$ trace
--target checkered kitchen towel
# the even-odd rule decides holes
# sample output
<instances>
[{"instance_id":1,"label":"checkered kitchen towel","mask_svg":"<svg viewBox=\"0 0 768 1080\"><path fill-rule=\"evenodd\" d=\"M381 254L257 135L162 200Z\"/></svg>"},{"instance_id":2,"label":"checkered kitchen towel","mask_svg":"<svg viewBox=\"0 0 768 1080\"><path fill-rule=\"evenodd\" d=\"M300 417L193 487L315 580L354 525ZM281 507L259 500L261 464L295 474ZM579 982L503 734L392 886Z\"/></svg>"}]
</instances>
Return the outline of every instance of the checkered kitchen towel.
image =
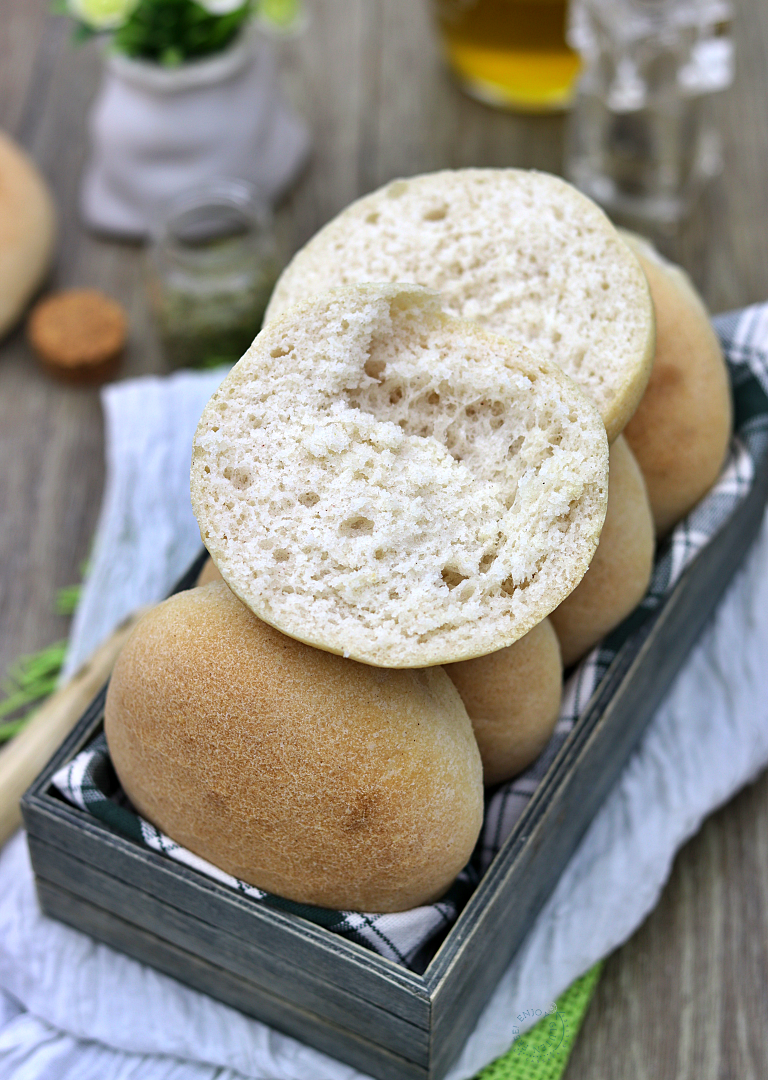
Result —
<instances>
[{"instance_id":1,"label":"checkered kitchen towel","mask_svg":"<svg viewBox=\"0 0 768 1080\"><path fill-rule=\"evenodd\" d=\"M749 489L757 466L765 467L764 456L768 447L768 303L719 317L715 322L728 360L734 396L735 432L728 461L716 486L675 530L659 553L649 591L634 613L584 659L566 683L560 717L551 741L531 768L491 793L487 802L485 821L475 857L442 901L398 914L370 914L332 911L284 900L234 878L181 847L135 813L125 798L111 764L103 734L53 777L53 784L69 801L104 821L113 829L272 908L294 913L417 971L423 971L438 942L459 913L483 871L501 847L576 723L621 646L660 604L698 552L718 530Z\"/></svg>"}]
</instances>

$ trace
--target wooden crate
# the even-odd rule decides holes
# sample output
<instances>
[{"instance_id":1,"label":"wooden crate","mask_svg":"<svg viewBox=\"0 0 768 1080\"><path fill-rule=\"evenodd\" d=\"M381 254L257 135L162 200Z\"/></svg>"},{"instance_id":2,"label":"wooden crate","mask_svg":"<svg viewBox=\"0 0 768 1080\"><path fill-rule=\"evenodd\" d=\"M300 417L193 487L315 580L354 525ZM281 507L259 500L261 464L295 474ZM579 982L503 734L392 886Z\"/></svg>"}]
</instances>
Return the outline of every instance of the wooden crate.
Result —
<instances>
[{"instance_id":1,"label":"wooden crate","mask_svg":"<svg viewBox=\"0 0 768 1080\"><path fill-rule=\"evenodd\" d=\"M50 788L51 775L87 744L103 723L103 691L24 797L22 807L42 910L183 981L382 1080L441 1080L457 1055L493 989L582 837L758 530L768 494L768 472L761 461L755 484L724 527L702 552L658 610L621 649L513 831L423 975L419 975L296 916L269 909L204 876L114 832L92 816L68 804ZM200 561L179 584L186 588L195 579Z\"/></svg>"}]
</instances>

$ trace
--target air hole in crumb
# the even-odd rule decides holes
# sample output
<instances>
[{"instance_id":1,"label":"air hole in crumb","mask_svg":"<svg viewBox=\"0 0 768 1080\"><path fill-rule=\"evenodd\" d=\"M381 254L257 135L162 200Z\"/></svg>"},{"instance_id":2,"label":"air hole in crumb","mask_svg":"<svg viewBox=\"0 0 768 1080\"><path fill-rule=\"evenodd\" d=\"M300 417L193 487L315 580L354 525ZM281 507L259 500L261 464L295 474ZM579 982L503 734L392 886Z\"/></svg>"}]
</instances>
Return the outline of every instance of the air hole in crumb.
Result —
<instances>
[{"instance_id":1,"label":"air hole in crumb","mask_svg":"<svg viewBox=\"0 0 768 1080\"><path fill-rule=\"evenodd\" d=\"M374 528L373 521L363 516L356 516L343 522L340 527L340 533L344 536L356 536L360 535L371 534Z\"/></svg>"},{"instance_id":2,"label":"air hole in crumb","mask_svg":"<svg viewBox=\"0 0 768 1080\"><path fill-rule=\"evenodd\" d=\"M389 400L390 404L397 404L401 400L403 396L403 392L402 387L396 385L390 392L389 396Z\"/></svg>"},{"instance_id":3,"label":"air hole in crumb","mask_svg":"<svg viewBox=\"0 0 768 1080\"><path fill-rule=\"evenodd\" d=\"M374 225L378 223L380 214L376 212L371 212L366 216L365 221L370 224Z\"/></svg>"},{"instance_id":4,"label":"air hole in crumb","mask_svg":"<svg viewBox=\"0 0 768 1080\"><path fill-rule=\"evenodd\" d=\"M233 485L239 490L243 490L249 486L252 478L250 473L247 469L239 468L234 470L232 478Z\"/></svg>"},{"instance_id":5,"label":"air hole in crumb","mask_svg":"<svg viewBox=\"0 0 768 1080\"><path fill-rule=\"evenodd\" d=\"M448 210L446 206L438 207L426 212L423 216L423 221L439 221L446 218Z\"/></svg>"},{"instance_id":6,"label":"air hole in crumb","mask_svg":"<svg viewBox=\"0 0 768 1080\"><path fill-rule=\"evenodd\" d=\"M314 492L306 492L299 496L298 500L300 504L307 507L311 507L318 503L320 499L319 495Z\"/></svg>"},{"instance_id":7,"label":"air hole in crumb","mask_svg":"<svg viewBox=\"0 0 768 1080\"><path fill-rule=\"evenodd\" d=\"M206 466L205 465L204 471L206 474L210 474L210 467Z\"/></svg>"},{"instance_id":8,"label":"air hole in crumb","mask_svg":"<svg viewBox=\"0 0 768 1080\"><path fill-rule=\"evenodd\" d=\"M503 415L505 410L502 401L494 400L491 406L491 412L492 416L497 417Z\"/></svg>"},{"instance_id":9,"label":"air hole in crumb","mask_svg":"<svg viewBox=\"0 0 768 1080\"><path fill-rule=\"evenodd\" d=\"M292 352L292 346L277 346L270 351L270 356L274 358L279 358L288 355Z\"/></svg>"},{"instance_id":10,"label":"air hole in crumb","mask_svg":"<svg viewBox=\"0 0 768 1080\"><path fill-rule=\"evenodd\" d=\"M283 594L290 594L294 593L295 589L291 586L286 586L281 589Z\"/></svg>"},{"instance_id":11,"label":"air hole in crumb","mask_svg":"<svg viewBox=\"0 0 768 1080\"><path fill-rule=\"evenodd\" d=\"M440 396L437 392L433 391L428 395L427 400L428 404L433 405L438 405L440 402Z\"/></svg>"},{"instance_id":12,"label":"air hole in crumb","mask_svg":"<svg viewBox=\"0 0 768 1080\"><path fill-rule=\"evenodd\" d=\"M496 550L490 550L485 552L481 558L479 564L479 572L483 574L487 573L490 568L496 560L497 554Z\"/></svg>"},{"instance_id":13,"label":"air hole in crumb","mask_svg":"<svg viewBox=\"0 0 768 1080\"><path fill-rule=\"evenodd\" d=\"M469 417L473 417L476 415L477 411L476 407L473 405L469 405L465 407L465 415Z\"/></svg>"},{"instance_id":14,"label":"air hole in crumb","mask_svg":"<svg viewBox=\"0 0 768 1080\"><path fill-rule=\"evenodd\" d=\"M501 584L501 589L505 594L510 596L514 594L516 587L515 582L510 574Z\"/></svg>"},{"instance_id":15,"label":"air hole in crumb","mask_svg":"<svg viewBox=\"0 0 768 1080\"><path fill-rule=\"evenodd\" d=\"M349 324L348 320L344 319L343 319L341 323L341 328L344 332L345 331L349 329Z\"/></svg>"},{"instance_id":16,"label":"air hole in crumb","mask_svg":"<svg viewBox=\"0 0 768 1080\"><path fill-rule=\"evenodd\" d=\"M290 555L288 551L284 549L276 549L273 553L273 557L275 562L285 562L289 561Z\"/></svg>"},{"instance_id":17,"label":"air hole in crumb","mask_svg":"<svg viewBox=\"0 0 768 1080\"><path fill-rule=\"evenodd\" d=\"M386 361L378 359L369 358L364 365L364 370L367 375L372 378L381 381L382 376L386 368Z\"/></svg>"},{"instance_id":18,"label":"air hole in crumb","mask_svg":"<svg viewBox=\"0 0 768 1080\"><path fill-rule=\"evenodd\" d=\"M389 590L388 597L392 600L397 600L400 598L397 590L393 588Z\"/></svg>"},{"instance_id":19,"label":"air hole in crumb","mask_svg":"<svg viewBox=\"0 0 768 1080\"><path fill-rule=\"evenodd\" d=\"M449 567L444 567L441 573L442 580L447 586L450 591L459 586L463 581L467 580L467 576L463 575L453 568Z\"/></svg>"},{"instance_id":20,"label":"air hole in crumb","mask_svg":"<svg viewBox=\"0 0 768 1080\"><path fill-rule=\"evenodd\" d=\"M507 457L510 458L516 455L522 447L524 442L524 438L521 434L511 442L508 448Z\"/></svg>"},{"instance_id":21,"label":"air hole in crumb","mask_svg":"<svg viewBox=\"0 0 768 1080\"><path fill-rule=\"evenodd\" d=\"M374 553L374 558L379 561L385 559L385 550L381 548L377 548Z\"/></svg>"}]
</instances>

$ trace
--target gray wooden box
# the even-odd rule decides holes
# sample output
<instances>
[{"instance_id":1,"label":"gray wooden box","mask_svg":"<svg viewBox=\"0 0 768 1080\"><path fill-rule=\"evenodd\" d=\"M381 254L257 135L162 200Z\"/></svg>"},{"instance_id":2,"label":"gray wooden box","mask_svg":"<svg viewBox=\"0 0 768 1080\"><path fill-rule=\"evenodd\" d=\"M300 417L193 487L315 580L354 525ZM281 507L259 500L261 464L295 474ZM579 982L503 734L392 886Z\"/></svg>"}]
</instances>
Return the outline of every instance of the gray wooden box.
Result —
<instances>
[{"instance_id":1,"label":"gray wooden box","mask_svg":"<svg viewBox=\"0 0 768 1080\"><path fill-rule=\"evenodd\" d=\"M103 723L103 690L21 802L42 910L143 961L382 1080L441 1080L459 1051L488 998L618 774L758 530L768 492L768 474L762 461L752 490L715 538L709 543L658 610L621 649L516 826L422 976L300 918L263 907L228 888L115 833L88 814L66 803L51 788L51 775L86 744ZM187 588L197 574L193 567L179 585Z\"/></svg>"}]
</instances>

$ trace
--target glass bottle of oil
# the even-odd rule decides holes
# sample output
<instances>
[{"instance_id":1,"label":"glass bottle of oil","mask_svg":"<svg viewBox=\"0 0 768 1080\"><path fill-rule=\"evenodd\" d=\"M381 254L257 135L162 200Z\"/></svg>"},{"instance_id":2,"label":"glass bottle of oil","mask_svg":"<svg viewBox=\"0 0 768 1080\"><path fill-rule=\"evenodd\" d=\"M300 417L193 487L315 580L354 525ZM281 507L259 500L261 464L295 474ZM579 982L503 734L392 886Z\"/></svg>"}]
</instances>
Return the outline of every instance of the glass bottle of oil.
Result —
<instances>
[{"instance_id":1,"label":"glass bottle of oil","mask_svg":"<svg viewBox=\"0 0 768 1080\"><path fill-rule=\"evenodd\" d=\"M548 111L566 108L570 102L580 65L579 55L566 43L567 0L436 0L439 23L449 64L466 90L472 95L490 104L525 111Z\"/></svg>"}]
</instances>

